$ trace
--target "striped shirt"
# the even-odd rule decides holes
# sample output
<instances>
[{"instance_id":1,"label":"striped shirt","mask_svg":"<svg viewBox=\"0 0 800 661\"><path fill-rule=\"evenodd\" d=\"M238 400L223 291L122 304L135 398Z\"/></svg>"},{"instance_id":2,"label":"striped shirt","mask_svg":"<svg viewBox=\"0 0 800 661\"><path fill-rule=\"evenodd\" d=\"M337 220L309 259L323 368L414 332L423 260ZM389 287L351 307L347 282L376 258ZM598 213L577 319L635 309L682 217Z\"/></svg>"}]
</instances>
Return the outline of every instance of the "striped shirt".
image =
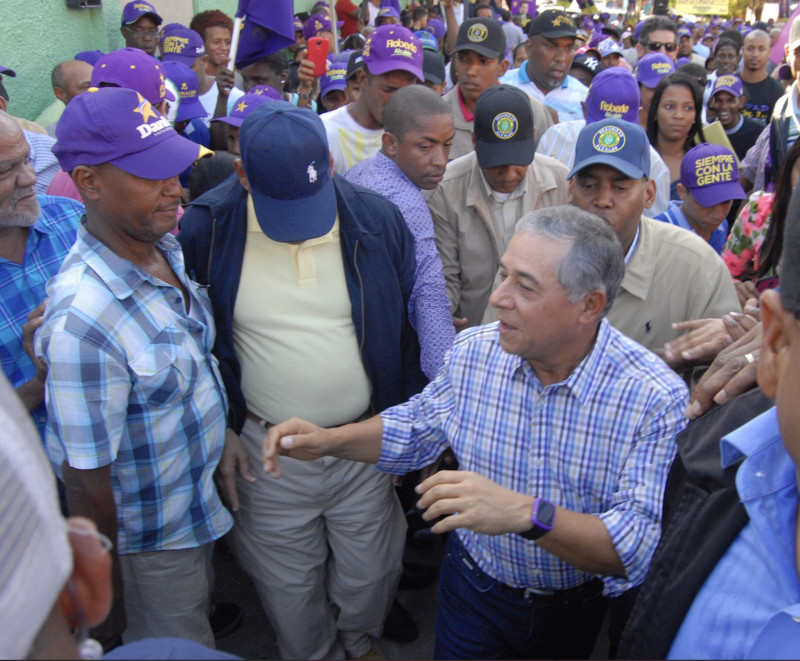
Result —
<instances>
[{"instance_id":1,"label":"striped shirt","mask_svg":"<svg viewBox=\"0 0 800 661\"><path fill-rule=\"evenodd\" d=\"M586 119L567 122L561 122L548 128L541 138L537 147L537 153L550 156L564 163L570 171L573 167L575 155L575 148L579 132L586 126ZM650 145L650 171L648 178L656 182L656 198L651 208L646 211L646 215L653 217L664 212L668 208L670 200L670 174L668 168L656 150Z\"/></svg>"},{"instance_id":2,"label":"striped shirt","mask_svg":"<svg viewBox=\"0 0 800 661\"><path fill-rule=\"evenodd\" d=\"M382 413L384 442L378 468L398 474L430 464L447 445L453 449L461 469L478 473L513 491L547 499L573 511L594 514L603 521L627 574L624 578L603 577L606 595L616 595L642 582L660 536L663 490L670 465L676 451L675 436L686 423L682 413L689 397L685 383L656 356L602 321L592 350L565 381L542 388L529 362L500 348L496 323L459 333L442 373L419 395ZM460 528L457 533L467 551L485 573L510 586L556 590L574 587L591 577L516 534L488 536Z\"/></svg>"},{"instance_id":3,"label":"striped shirt","mask_svg":"<svg viewBox=\"0 0 800 661\"><path fill-rule=\"evenodd\" d=\"M48 454L57 468L65 459L72 468L88 470L111 464L111 479L119 524L117 546L120 554L196 547L214 541L230 529L233 520L221 502L212 478L224 445L227 405L216 361L211 352L215 336L212 311L206 294L186 276L180 247L172 235L165 235L157 245L190 295L188 315L181 292L114 253L80 225L76 243L47 289L49 300L44 323L37 337L37 354L45 357L49 366L46 391L49 418L46 439Z\"/></svg>"},{"instance_id":4,"label":"striped shirt","mask_svg":"<svg viewBox=\"0 0 800 661\"><path fill-rule=\"evenodd\" d=\"M45 286L50 278L56 274L75 240L79 220L84 211L82 203L59 197L38 196L41 211L38 221L29 229L23 264L0 258L0 359L3 371L15 389L35 377L36 368L23 347L22 327L27 320L27 315L46 298ZM32 414L42 436L46 419L45 406L41 404Z\"/></svg>"},{"instance_id":5,"label":"striped shirt","mask_svg":"<svg viewBox=\"0 0 800 661\"><path fill-rule=\"evenodd\" d=\"M325 127L335 172L343 175L352 167L359 162L375 156L380 151L383 129L369 129L362 126L356 121L350 113L347 106L343 106L332 111L324 113L320 116Z\"/></svg>"},{"instance_id":6,"label":"striped shirt","mask_svg":"<svg viewBox=\"0 0 800 661\"><path fill-rule=\"evenodd\" d=\"M527 60L518 68L510 70L500 79L500 83L520 88L529 95L555 110L558 114L559 122L565 122L584 118L582 104L585 100L589 89L582 83L570 75L566 76L564 82L558 87L546 93L542 92L536 84L531 81L527 73Z\"/></svg>"}]
</instances>

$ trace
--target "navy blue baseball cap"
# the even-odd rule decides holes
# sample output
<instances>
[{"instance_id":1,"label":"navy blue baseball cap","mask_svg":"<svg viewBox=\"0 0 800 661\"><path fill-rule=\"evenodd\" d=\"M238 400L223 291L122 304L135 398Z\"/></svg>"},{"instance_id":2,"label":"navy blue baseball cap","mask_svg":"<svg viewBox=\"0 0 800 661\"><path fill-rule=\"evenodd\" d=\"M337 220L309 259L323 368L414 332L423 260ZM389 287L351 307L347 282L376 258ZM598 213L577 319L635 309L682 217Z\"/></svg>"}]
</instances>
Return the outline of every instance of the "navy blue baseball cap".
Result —
<instances>
[{"instance_id":1,"label":"navy blue baseball cap","mask_svg":"<svg viewBox=\"0 0 800 661\"><path fill-rule=\"evenodd\" d=\"M299 242L322 236L331 231L337 215L336 195L331 174L328 140L324 126L319 116L310 109L296 107L286 101L273 101L258 106L242 124L239 136L242 162L247 176L258 222L263 232L275 242Z\"/></svg>"},{"instance_id":2,"label":"navy blue baseball cap","mask_svg":"<svg viewBox=\"0 0 800 661\"><path fill-rule=\"evenodd\" d=\"M589 124L580 132L576 144L574 166L569 174L568 179L587 167L596 164L608 165L618 170L630 178L639 179L650 176L650 144L644 130L637 124L620 119L614 118L599 121Z\"/></svg>"}]
</instances>

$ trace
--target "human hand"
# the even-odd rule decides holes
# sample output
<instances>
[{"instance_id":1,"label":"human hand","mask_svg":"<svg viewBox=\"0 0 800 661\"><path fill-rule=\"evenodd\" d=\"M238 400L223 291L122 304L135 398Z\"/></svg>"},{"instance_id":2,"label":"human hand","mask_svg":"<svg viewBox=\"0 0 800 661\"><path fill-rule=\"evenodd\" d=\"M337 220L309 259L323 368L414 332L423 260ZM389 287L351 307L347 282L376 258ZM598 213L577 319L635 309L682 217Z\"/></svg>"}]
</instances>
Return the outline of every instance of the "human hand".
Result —
<instances>
[{"instance_id":1,"label":"human hand","mask_svg":"<svg viewBox=\"0 0 800 661\"><path fill-rule=\"evenodd\" d=\"M272 474L274 478L279 478L281 474L279 462L279 455L284 455L303 460L314 460L324 455L329 443L327 443L331 431L295 417L286 421L269 428L268 433L263 442L262 452L263 468L266 473Z\"/></svg>"},{"instance_id":2,"label":"human hand","mask_svg":"<svg viewBox=\"0 0 800 661\"><path fill-rule=\"evenodd\" d=\"M44 383L47 372L47 365L44 359L36 357L34 349L34 338L36 330L41 327L44 320L44 314L46 303L46 299L41 303L28 314L26 323L22 325L23 339L23 348L32 361L36 368L36 373L35 378Z\"/></svg>"},{"instance_id":3,"label":"human hand","mask_svg":"<svg viewBox=\"0 0 800 661\"><path fill-rule=\"evenodd\" d=\"M453 314L453 324L456 329L464 327L468 324L468 319L465 317L458 317Z\"/></svg>"},{"instance_id":4,"label":"human hand","mask_svg":"<svg viewBox=\"0 0 800 661\"><path fill-rule=\"evenodd\" d=\"M747 300L751 298L758 298L758 292L754 282L752 281L742 281L735 279L733 281L741 306L744 307Z\"/></svg>"},{"instance_id":5,"label":"human hand","mask_svg":"<svg viewBox=\"0 0 800 661\"><path fill-rule=\"evenodd\" d=\"M216 75L216 83L218 87L220 95L227 98L231 90L234 86L235 80L235 75L233 71L227 68L220 66Z\"/></svg>"},{"instance_id":6,"label":"human hand","mask_svg":"<svg viewBox=\"0 0 800 661\"><path fill-rule=\"evenodd\" d=\"M223 500L230 505L232 511L237 512L240 506L236 481L236 475L237 467L240 474L247 482L253 483L257 480L250 470L249 455L239 436L231 428L226 428L224 446L221 458L216 471L215 478Z\"/></svg>"},{"instance_id":7,"label":"human hand","mask_svg":"<svg viewBox=\"0 0 800 661\"><path fill-rule=\"evenodd\" d=\"M674 340L665 344L663 357L669 366L676 370L685 369L694 365L710 363L722 349L731 344L733 340L723 319L717 319L709 318L672 323L672 329L679 331L689 331Z\"/></svg>"},{"instance_id":8,"label":"human hand","mask_svg":"<svg viewBox=\"0 0 800 661\"><path fill-rule=\"evenodd\" d=\"M442 470L415 487L421 497L416 506L425 510L421 517L428 522L443 516L446 517L430 528L435 533L441 533L460 528L467 528L476 532L493 535L514 532L522 532L530 528L530 515L534 499L505 488L485 477L472 472Z\"/></svg>"},{"instance_id":9,"label":"human hand","mask_svg":"<svg viewBox=\"0 0 800 661\"><path fill-rule=\"evenodd\" d=\"M691 420L696 419L711 408L714 403L721 404L753 387L756 383L761 343L762 323L760 321L743 336L718 354L712 364L695 387L684 415Z\"/></svg>"}]
</instances>

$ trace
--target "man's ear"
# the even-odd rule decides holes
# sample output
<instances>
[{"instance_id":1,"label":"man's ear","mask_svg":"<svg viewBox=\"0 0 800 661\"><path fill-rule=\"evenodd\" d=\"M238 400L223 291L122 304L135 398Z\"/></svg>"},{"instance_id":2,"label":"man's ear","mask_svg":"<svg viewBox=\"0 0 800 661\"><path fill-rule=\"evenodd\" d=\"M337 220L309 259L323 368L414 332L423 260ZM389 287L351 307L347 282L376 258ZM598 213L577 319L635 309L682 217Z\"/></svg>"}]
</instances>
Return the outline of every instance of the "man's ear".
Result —
<instances>
[{"instance_id":1,"label":"man's ear","mask_svg":"<svg viewBox=\"0 0 800 661\"><path fill-rule=\"evenodd\" d=\"M94 534L96 528L93 522L81 517L70 517L68 521L72 529L85 530L86 534L69 531L69 538L73 554L73 570L69 581L59 596L58 603L67 619L71 623L78 623L81 613L90 627L98 625L107 617L112 601L111 557Z\"/></svg>"},{"instance_id":2,"label":"man's ear","mask_svg":"<svg viewBox=\"0 0 800 661\"><path fill-rule=\"evenodd\" d=\"M395 135L388 132L384 132L381 138L382 140L382 150L388 157L394 159L397 153L397 149L400 142Z\"/></svg>"},{"instance_id":3,"label":"man's ear","mask_svg":"<svg viewBox=\"0 0 800 661\"><path fill-rule=\"evenodd\" d=\"M236 158L233 163L234 169L239 179L241 186L250 193L250 188L249 181L246 174L241 158Z\"/></svg>"},{"instance_id":4,"label":"man's ear","mask_svg":"<svg viewBox=\"0 0 800 661\"><path fill-rule=\"evenodd\" d=\"M685 202L688 192L687 188L681 183L677 183L677 192L682 202Z\"/></svg>"},{"instance_id":5,"label":"man's ear","mask_svg":"<svg viewBox=\"0 0 800 661\"><path fill-rule=\"evenodd\" d=\"M568 180L568 204L572 205L573 203L573 189L575 181L575 177L573 176L572 178Z\"/></svg>"},{"instance_id":6,"label":"man's ear","mask_svg":"<svg viewBox=\"0 0 800 661\"><path fill-rule=\"evenodd\" d=\"M100 197L101 183L99 173L95 167L80 165L75 167L71 173L71 177L83 200L99 201Z\"/></svg>"},{"instance_id":7,"label":"man's ear","mask_svg":"<svg viewBox=\"0 0 800 661\"><path fill-rule=\"evenodd\" d=\"M509 64L508 60L503 57L500 62L498 79L502 77L507 71L509 66Z\"/></svg>"},{"instance_id":8,"label":"man's ear","mask_svg":"<svg viewBox=\"0 0 800 661\"><path fill-rule=\"evenodd\" d=\"M760 295L759 304L762 314L762 345L759 360L757 381L763 392L770 398L775 398L781 373L781 363L785 360L783 356L789 352L791 348L789 338L793 337L796 324L795 316L783 309L779 293L774 290L767 290Z\"/></svg>"},{"instance_id":9,"label":"man's ear","mask_svg":"<svg viewBox=\"0 0 800 661\"><path fill-rule=\"evenodd\" d=\"M644 184L645 188L644 203L644 209L650 209L655 202L657 190L656 184L653 179L647 179Z\"/></svg>"},{"instance_id":10,"label":"man's ear","mask_svg":"<svg viewBox=\"0 0 800 661\"><path fill-rule=\"evenodd\" d=\"M600 317L605 307L607 300L605 292L601 290L595 290L586 295L583 300L583 307L578 320L585 324L594 324Z\"/></svg>"},{"instance_id":11,"label":"man's ear","mask_svg":"<svg viewBox=\"0 0 800 661\"><path fill-rule=\"evenodd\" d=\"M67 94L62 88L58 87L53 87L53 92L57 99L61 100L65 105L68 101Z\"/></svg>"}]
</instances>

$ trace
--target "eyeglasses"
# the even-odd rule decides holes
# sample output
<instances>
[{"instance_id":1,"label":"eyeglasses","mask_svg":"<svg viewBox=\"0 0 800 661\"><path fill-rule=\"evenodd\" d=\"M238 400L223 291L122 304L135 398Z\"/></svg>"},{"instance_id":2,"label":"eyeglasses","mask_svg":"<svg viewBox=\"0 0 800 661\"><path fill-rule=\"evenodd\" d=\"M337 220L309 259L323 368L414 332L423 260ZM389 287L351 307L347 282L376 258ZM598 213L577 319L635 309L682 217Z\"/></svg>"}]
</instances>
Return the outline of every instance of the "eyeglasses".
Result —
<instances>
[{"instance_id":1,"label":"eyeglasses","mask_svg":"<svg viewBox=\"0 0 800 661\"><path fill-rule=\"evenodd\" d=\"M651 52L655 52L659 51L663 48L666 52L670 53L676 50L677 46L675 43L649 41L645 44Z\"/></svg>"},{"instance_id":2,"label":"eyeglasses","mask_svg":"<svg viewBox=\"0 0 800 661\"><path fill-rule=\"evenodd\" d=\"M158 38L158 29L148 29L134 28L127 26L125 26L128 31L138 38L147 37Z\"/></svg>"}]
</instances>

